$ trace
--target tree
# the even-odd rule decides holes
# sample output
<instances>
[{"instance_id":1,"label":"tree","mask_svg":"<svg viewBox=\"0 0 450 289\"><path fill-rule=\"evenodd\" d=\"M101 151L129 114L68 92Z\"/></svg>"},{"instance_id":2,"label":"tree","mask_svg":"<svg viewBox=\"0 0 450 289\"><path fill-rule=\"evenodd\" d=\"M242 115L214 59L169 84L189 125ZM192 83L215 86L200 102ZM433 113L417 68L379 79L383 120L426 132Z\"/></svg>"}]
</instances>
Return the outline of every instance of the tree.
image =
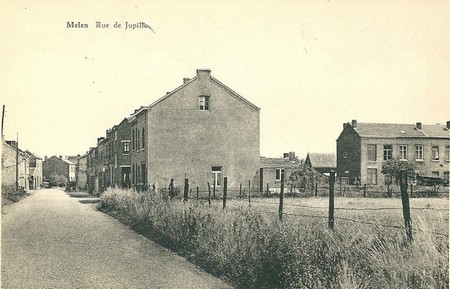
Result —
<instances>
[{"instance_id":1,"label":"tree","mask_svg":"<svg viewBox=\"0 0 450 289\"><path fill-rule=\"evenodd\" d=\"M51 186L59 186L57 187L65 186L67 183L67 178L65 176L61 175L54 174L49 176L49 182Z\"/></svg>"},{"instance_id":2,"label":"tree","mask_svg":"<svg viewBox=\"0 0 450 289\"><path fill-rule=\"evenodd\" d=\"M310 167L306 165L302 164L299 168L291 172L289 179L289 183L290 187L295 189L298 188L303 188L306 190L313 190L316 183L320 181L326 177L319 172L316 171Z\"/></svg>"},{"instance_id":3,"label":"tree","mask_svg":"<svg viewBox=\"0 0 450 289\"><path fill-rule=\"evenodd\" d=\"M390 176L398 182L400 179L400 174L401 170L407 170L407 172L408 178L413 179L415 178L415 171L417 167L415 163L411 161L405 160L392 159L383 164L381 172L383 174L386 176Z\"/></svg>"}]
</instances>

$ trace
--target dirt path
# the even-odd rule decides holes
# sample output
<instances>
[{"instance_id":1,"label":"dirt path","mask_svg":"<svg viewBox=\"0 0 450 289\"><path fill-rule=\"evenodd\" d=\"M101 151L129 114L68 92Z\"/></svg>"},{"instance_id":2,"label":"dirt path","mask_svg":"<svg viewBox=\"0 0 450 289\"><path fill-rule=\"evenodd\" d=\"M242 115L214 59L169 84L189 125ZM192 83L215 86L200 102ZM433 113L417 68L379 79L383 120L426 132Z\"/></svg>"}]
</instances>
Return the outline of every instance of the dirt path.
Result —
<instances>
[{"instance_id":1,"label":"dirt path","mask_svg":"<svg viewBox=\"0 0 450 289\"><path fill-rule=\"evenodd\" d=\"M47 189L36 191L27 198L18 203L5 207L2 216L1 272L2 288L171 288L231 288L227 284L197 268L183 258L145 238L137 234L116 220L96 210L94 204L80 204L76 198L71 198L59 190Z\"/></svg>"}]
</instances>

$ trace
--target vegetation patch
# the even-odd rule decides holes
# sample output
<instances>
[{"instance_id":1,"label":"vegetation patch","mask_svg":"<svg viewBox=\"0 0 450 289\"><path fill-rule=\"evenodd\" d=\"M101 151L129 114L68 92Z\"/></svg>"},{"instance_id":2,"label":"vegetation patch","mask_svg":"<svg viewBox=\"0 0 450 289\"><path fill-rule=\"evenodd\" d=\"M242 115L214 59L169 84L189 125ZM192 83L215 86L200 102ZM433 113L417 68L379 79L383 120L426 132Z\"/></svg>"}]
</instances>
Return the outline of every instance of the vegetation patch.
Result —
<instances>
[{"instance_id":1,"label":"vegetation patch","mask_svg":"<svg viewBox=\"0 0 450 289\"><path fill-rule=\"evenodd\" d=\"M15 186L16 185L6 185L2 184L2 207L19 201L28 196L29 195L24 188L19 188L19 191L16 191Z\"/></svg>"},{"instance_id":2,"label":"vegetation patch","mask_svg":"<svg viewBox=\"0 0 450 289\"><path fill-rule=\"evenodd\" d=\"M138 232L183 255L204 269L221 277L239 288L448 288L448 237L441 237L435 233L434 227L424 218L414 224L419 231L415 232L413 243L408 243L403 230L352 223L344 223L333 231L328 230L324 218L310 218L286 215L280 223L276 214L257 206L249 206L243 202L234 204L223 211L217 201L210 207L202 201L191 201L169 200L169 196L163 192L137 192L115 189L110 189L102 194L99 209L119 219ZM384 212L382 223L390 218Z\"/></svg>"}]
</instances>

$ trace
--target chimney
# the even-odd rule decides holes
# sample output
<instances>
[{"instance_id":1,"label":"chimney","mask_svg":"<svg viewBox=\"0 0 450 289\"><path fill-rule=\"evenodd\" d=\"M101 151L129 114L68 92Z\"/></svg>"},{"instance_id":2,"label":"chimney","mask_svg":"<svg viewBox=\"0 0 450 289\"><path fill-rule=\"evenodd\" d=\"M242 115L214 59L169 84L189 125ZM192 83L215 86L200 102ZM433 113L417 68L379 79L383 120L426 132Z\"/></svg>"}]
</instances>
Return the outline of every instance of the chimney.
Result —
<instances>
[{"instance_id":1,"label":"chimney","mask_svg":"<svg viewBox=\"0 0 450 289\"><path fill-rule=\"evenodd\" d=\"M101 137L97 138L97 144L99 144L104 138L105 137Z\"/></svg>"},{"instance_id":2,"label":"chimney","mask_svg":"<svg viewBox=\"0 0 450 289\"><path fill-rule=\"evenodd\" d=\"M416 129L421 130L422 128L422 123L421 122L417 122L416 125Z\"/></svg>"},{"instance_id":3,"label":"chimney","mask_svg":"<svg viewBox=\"0 0 450 289\"><path fill-rule=\"evenodd\" d=\"M447 121L446 124L446 128L449 129L450 129L450 121Z\"/></svg>"},{"instance_id":4,"label":"chimney","mask_svg":"<svg viewBox=\"0 0 450 289\"><path fill-rule=\"evenodd\" d=\"M190 81L190 78L185 77L184 79L183 77L183 84L185 84Z\"/></svg>"},{"instance_id":5,"label":"chimney","mask_svg":"<svg viewBox=\"0 0 450 289\"><path fill-rule=\"evenodd\" d=\"M289 161L294 161L295 159L295 152L289 152Z\"/></svg>"},{"instance_id":6,"label":"chimney","mask_svg":"<svg viewBox=\"0 0 450 289\"><path fill-rule=\"evenodd\" d=\"M61 154L59 157L61 160L63 158Z\"/></svg>"},{"instance_id":7,"label":"chimney","mask_svg":"<svg viewBox=\"0 0 450 289\"><path fill-rule=\"evenodd\" d=\"M210 78L211 70L209 69L197 69L197 75L200 79L204 79L208 78L208 79Z\"/></svg>"},{"instance_id":8,"label":"chimney","mask_svg":"<svg viewBox=\"0 0 450 289\"><path fill-rule=\"evenodd\" d=\"M352 119L352 124L351 124L353 128L357 128L357 121L355 118L353 121Z\"/></svg>"},{"instance_id":9,"label":"chimney","mask_svg":"<svg viewBox=\"0 0 450 289\"><path fill-rule=\"evenodd\" d=\"M283 153L283 158L287 160L289 159L289 153Z\"/></svg>"},{"instance_id":10,"label":"chimney","mask_svg":"<svg viewBox=\"0 0 450 289\"><path fill-rule=\"evenodd\" d=\"M44 160L45 162L48 158L48 156L44 156Z\"/></svg>"}]
</instances>

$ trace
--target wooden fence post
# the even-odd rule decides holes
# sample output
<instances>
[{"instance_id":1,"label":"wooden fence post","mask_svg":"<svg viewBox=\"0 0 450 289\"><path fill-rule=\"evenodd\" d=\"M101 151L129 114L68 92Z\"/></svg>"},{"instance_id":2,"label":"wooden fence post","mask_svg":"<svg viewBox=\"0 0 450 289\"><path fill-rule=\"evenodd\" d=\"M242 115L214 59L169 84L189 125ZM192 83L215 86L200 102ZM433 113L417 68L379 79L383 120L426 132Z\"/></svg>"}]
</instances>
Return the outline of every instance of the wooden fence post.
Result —
<instances>
[{"instance_id":1,"label":"wooden fence post","mask_svg":"<svg viewBox=\"0 0 450 289\"><path fill-rule=\"evenodd\" d=\"M280 221L282 221L283 210L283 206L284 190L284 173L282 169L281 171L281 184L279 200L279 210L278 212Z\"/></svg>"},{"instance_id":2,"label":"wooden fence post","mask_svg":"<svg viewBox=\"0 0 450 289\"><path fill-rule=\"evenodd\" d=\"M185 177L184 190L184 201L185 203L188 199L189 185L188 181L190 181L186 178Z\"/></svg>"},{"instance_id":3,"label":"wooden fence post","mask_svg":"<svg viewBox=\"0 0 450 289\"><path fill-rule=\"evenodd\" d=\"M316 182L315 185L315 197L317 197L318 191L318 182Z\"/></svg>"},{"instance_id":4,"label":"wooden fence post","mask_svg":"<svg viewBox=\"0 0 450 289\"><path fill-rule=\"evenodd\" d=\"M239 193L240 198L242 198L242 185L240 182L240 186Z\"/></svg>"},{"instance_id":5,"label":"wooden fence post","mask_svg":"<svg viewBox=\"0 0 450 289\"><path fill-rule=\"evenodd\" d=\"M333 230L334 228L334 188L335 176L335 172L333 171L330 172L329 181L329 208L328 221L328 225L329 229Z\"/></svg>"},{"instance_id":6,"label":"wooden fence post","mask_svg":"<svg viewBox=\"0 0 450 289\"><path fill-rule=\"evenodd\" d=\"M249 179L248 184L249 189L248 192L248 197L249 207L251 204L251 182Z\"/></svg>"},{"instance_id":7,"label":"wooden fence post","mask_svg":"<svg viewBox=\"0 0 450 289\"><path fill-rule=\"evenodd\" d=\"M210 184L209 182L207 183L208 189L208 202L210 208L211 206L211 191Z\"/></svg>"},{"instance_id":8,"label":"wooden fence post","mask_svg":"<svg viewBox=\"0 0 450 289\"><path fill-rule=\"evenodd\" d=\"M413 198L413 185L411 182L410 187L410 197Z\"/></svg>"},{"instance_id":9,"label":"wooden fence post","mask_svg":"<svg viewBox=\"0 0 450 289\"><path fill-rule=\"evenodd\" d=\"M197 186L196 189L196 198L198 201L199 197L199 186Z\"/></svg>"},{"instance_id":10,"label":"wooden fence post","mask_svg":"<svg viewBox=\"0 0 450 289\"><path fill-rule=\"evenodd\" d=\"M366 196L367 186L368 185L364 184L364 192L363 196L365 199Z\"/></svg>"},{"instance_id":11,"label":"wooden fence post","mask_svg":"<svg viewBox=\"0 0 450 289\"><path fill-rule=\"evenodd\" d=\"M223 190L223 209L227 208L226 207L227 193L227 177L224 177L223 184L224 185Z\"/></svg>"},{"instance_id":12,"label":"wooden fence post","mask_svg":"<svg viewBox=\"0 0 450 289\"><path fill-rule=\"evenodd\" d=\"M410 243L412 240L412 226L411 222L410 213L409 199L407 191L408 184L407 183L407 171L405 170L401 170L400 175L400 185L402 201L403 213L406 232L408 240Z\"/></svg>"},{"instance_id":13,"label":"wooden fence post","mask_svg":"<svg viewBox=\"0 0 450 289\"><path fill-rule=\"evenodd\" d=\"M266 191L266 195L269 196L269 185L267 182Z\"/></svg>"},{"instance_id":14,"label":"wooden fence post","mask_svg":"<svg viewBox=\"0 0 450 289\"><path fill-rule=\"evenodd\" d=\"M214 181L213 188L213 198L217 197L216 196L216 181Z\"/></svg>"}]
</instances>

